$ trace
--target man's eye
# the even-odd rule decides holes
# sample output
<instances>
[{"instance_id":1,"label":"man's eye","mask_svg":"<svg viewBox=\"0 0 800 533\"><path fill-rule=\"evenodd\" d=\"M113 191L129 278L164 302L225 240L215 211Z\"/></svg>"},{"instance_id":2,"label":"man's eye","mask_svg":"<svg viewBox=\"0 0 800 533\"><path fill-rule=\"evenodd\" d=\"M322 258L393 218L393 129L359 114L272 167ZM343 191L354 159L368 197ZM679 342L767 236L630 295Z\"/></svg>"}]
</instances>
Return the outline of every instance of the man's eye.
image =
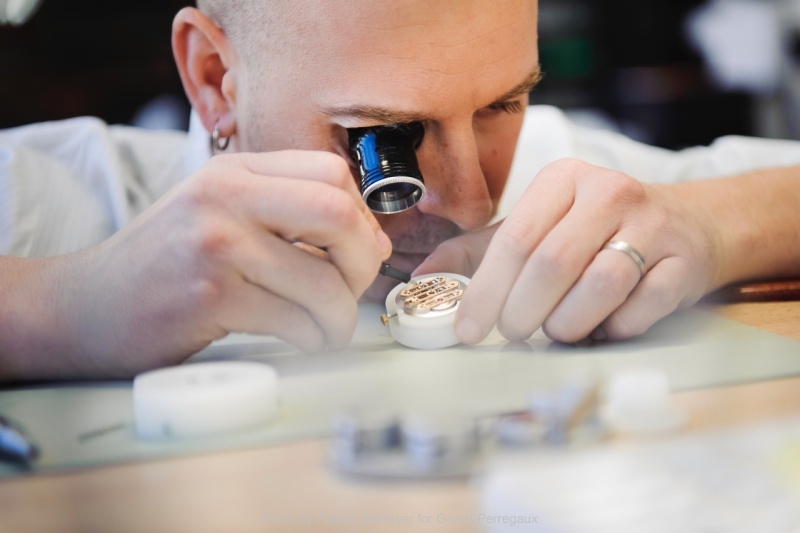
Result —
<instances>
[{"instance_id":1,"label":"man's eye","mask_svg":"<svg viewBox=\"0 0 800 533\"><path fill-rule=\"evenodd\" d=\"M514 101L497 102L490 105L489 109L497 111L501 111L507 113L518 113L524 111L525 107L520 100L512 100Z\"/></svg>"}]
</instances>

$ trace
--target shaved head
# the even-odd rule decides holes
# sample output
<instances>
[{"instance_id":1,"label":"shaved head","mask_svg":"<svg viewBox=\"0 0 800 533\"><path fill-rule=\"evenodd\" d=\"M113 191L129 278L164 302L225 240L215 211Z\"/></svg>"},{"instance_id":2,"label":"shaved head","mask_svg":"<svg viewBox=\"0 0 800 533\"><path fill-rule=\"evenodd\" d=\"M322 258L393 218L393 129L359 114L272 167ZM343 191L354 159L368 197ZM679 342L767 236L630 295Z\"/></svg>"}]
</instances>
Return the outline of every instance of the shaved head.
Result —
<instances>
[{"instance_id":1,"label":"shaved head","mask_svg":"<svg viewBox=\"0 0 800 533\"><path fill-rule=\"evenodd\" d=\"M299 22L298 14L301 10L291 8L292 1L270 0L197 0L197 7L219 26L247 63L258 65L254 60L258 55L259 50L271 50L280 52L288 47L288 38L291 34L290 28Z\"/></svg>"}]
</instances>

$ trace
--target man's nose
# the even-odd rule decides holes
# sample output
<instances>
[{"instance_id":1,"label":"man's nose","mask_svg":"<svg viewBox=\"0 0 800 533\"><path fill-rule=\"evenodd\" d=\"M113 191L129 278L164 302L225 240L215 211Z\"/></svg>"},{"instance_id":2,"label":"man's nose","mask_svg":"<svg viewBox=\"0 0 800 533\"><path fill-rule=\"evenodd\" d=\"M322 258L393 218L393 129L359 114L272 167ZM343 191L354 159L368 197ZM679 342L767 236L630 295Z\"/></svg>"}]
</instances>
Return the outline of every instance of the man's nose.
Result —
<instances>
[{"instance_id":1,"label":"man's nose","mask_svg":"<svg viewBox=\"0 0 800 533\"><path fill-rule=\"evenodd\" d=\"M478 229L486 225L490 219L493 211L492 201L480 163L474 131L471 124L456 128L426 128L424 140L417 153L421 171L425 180L426 194L416 207L425 213L448 219L466 231Z\"/></svg>"}]
</instances>

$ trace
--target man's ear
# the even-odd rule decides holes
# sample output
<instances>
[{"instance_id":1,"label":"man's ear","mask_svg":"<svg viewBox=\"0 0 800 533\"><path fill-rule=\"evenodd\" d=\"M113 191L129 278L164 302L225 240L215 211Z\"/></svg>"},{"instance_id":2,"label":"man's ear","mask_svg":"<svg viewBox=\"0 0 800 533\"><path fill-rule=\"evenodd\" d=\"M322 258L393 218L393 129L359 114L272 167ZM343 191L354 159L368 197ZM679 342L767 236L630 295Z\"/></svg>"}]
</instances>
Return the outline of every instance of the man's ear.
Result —
<instances>
[{"instance_id":1,"label":"man's ear","mask_svg":"<svg viewBox=\"0 0 800 533\"><path fill-rule=\"evenodd\" d=\"M236 60L232 46L220 28L213 23L207 16L195 8L187 7L178 12L173 22L172 35L173 52L185 91L194 109L199 115L207 131L211 132L216 124L222 137L229 137L236 131L235 110L236 87L234 66Z\"/></svg>"}]
</instances>

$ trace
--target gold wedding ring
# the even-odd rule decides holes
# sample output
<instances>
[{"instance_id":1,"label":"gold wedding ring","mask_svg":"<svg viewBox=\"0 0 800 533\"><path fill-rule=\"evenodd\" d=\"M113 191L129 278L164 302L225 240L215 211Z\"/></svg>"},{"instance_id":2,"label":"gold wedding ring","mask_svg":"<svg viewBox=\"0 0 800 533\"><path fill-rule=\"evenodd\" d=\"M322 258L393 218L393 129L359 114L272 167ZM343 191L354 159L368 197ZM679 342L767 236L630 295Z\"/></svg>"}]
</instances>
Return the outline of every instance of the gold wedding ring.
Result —
<instances>
[{"instance_id":1,"label":"gold wedding ring","mask_svg":"<svg viewBox=\"0 0 800 533\"><path fill-rule=\"evenodd\" d=\"M633 260L640 272L640 280L645 274L645 259L643 255L631 245L624 241L618 240L614 240L606 243L601 250L614 250L622 252Z\"/></svg>"}]
</instances>

